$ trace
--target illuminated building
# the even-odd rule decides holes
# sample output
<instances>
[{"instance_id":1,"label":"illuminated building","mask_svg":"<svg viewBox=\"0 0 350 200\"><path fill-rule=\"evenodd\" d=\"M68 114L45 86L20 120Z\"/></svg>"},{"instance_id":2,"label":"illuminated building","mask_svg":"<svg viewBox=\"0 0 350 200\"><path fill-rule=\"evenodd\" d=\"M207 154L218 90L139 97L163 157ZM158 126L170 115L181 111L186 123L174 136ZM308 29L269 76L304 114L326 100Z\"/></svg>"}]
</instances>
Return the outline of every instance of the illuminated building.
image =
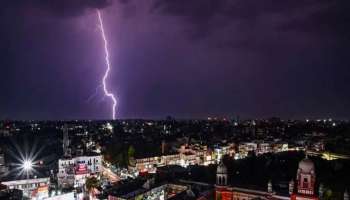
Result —
<instances>
[{"instance_id":1,"label":"illuminated building","mask_svg":"<svg viewBox=\"0 0 350 200\"><path fill-rule=\"evenodd\" d=\"M259 143L258 146L256 154L263 154L272 152L272 148L270 144L268 143Z\"/></svg>"},{"instance_id":2,"label":"illuminated building","mask_svg":"<svg viewBox=\"0 0 350 200\"><path fill-rule=\"evenodd\" d=\"M2 185L6 186L7 189L15 189L22 190L25 197L37 199L42 199L48 197L48 187L50 183L50 179L48 178L34 178L34 179L14 180L1 182Z\"/></svg>"},{"instance_id":3,"label":"illuminated building","mask_svg":"<svg viewBox=\"0 0 350 200\"><path fill-rule=\"evenodd\" d=\"M316 194L315 193L315 183L316 177L314 164L310 159L306 158L299 163L299 168L298 168L296 180L297 180L297 190L296 192L292 194L291 199L293 200L297 200L301 199L306 200L317 200L318 198Z\"/></svg>"},{"instance_id":4,"label":"illuminated building","mask_svg":"<svg viewBox=\"0 0 350 200\"><path fill-rule=\"evenodd\" d=\"M100 155L93 155L89 156L83 156L71 158L59 159L58 165L59 169L59 171L57 175L58 181L59 186L64 187L80 187L84 185L86 177L100 173L102 169L102 156Z\"/></svg>"},{"instance_id":5,"label":"illuminated building","mask_svg":"<svg viewBox=\"0 0 350 200\"><path fill-rule=\"evenodd\" d=\"M225 166L221 161L217 168L216 191L215 200L252 200L256 199L277 200L317 200L319 199L317 194L315 194L315 182L316 178L315 169L313 162L310 159L306 158L299 162L299 167L297 172L296 181L296 189L295 189L295 184L293 180L289 183L289 194L282 194L274 192L271 181L269 181L267 187L267 191L256 190L245 188L235 187L227 185L227 170Z\"/></svg>"},{"instance_id":6,"label":"illuminated building","mask_svg":"<svg viewBox=\"0 0 350 200\"><path fill-rule=\"evenodd\" d=\"M217 168L217 172L216 179L217 186L221 187L221 186L225 187L227 184L228 179L227 174L227 170L226 166L222 163L224 162L220 162L220 163Z\"/></svg>"},{"instance_id":7,"label":"illuminated building","mask_svg":"<svg viewBox=\"0 0 350 200\"><path fill-rule=\"evenodd\" d=\"M249 142L251 143L245 143L239 144L238 151L239 149L240 158L244 158L247 157L249 152L256 152L256 151L258 147L258 144L256 143Z\"/></svg>"},{"instance_id":8,"label":"illuminated building","mask_svg":"<svg viewBox=\"0 0 350 200\"><path fill-rule=\"evenodd\" d=\"M161 157L157 156L153 156L155 157L150 157L135 159L136 163L135 162L135 166L129 166L131 167L135 167L136 170L140 172L155 172L157 166L161 166Z\"/></svg>"},{"instance_id":9,"label":"illuminated building","mask_svg":"<svg viewBox=\"0 0 350 200\"><path fill-rule=\"evenodd\" d=\"M69 147L70 143L68 132L68 128L66 124L63 128L63 140L62 144L63 152L65 157L69 157L71 155L71 151Z\"/></svg>"},{"instance_id":10,"label":"illuminated building","mask_svg":"<svg viewBox=\"0 0 350 200\"><path fill-rule=\"evenodd\" d=\"M5 160L4 156L5 157L3 153L0 153L0 177L5 176L8 172L9 171L7 166L6 165Z\"/></svg>"}]
</instances>

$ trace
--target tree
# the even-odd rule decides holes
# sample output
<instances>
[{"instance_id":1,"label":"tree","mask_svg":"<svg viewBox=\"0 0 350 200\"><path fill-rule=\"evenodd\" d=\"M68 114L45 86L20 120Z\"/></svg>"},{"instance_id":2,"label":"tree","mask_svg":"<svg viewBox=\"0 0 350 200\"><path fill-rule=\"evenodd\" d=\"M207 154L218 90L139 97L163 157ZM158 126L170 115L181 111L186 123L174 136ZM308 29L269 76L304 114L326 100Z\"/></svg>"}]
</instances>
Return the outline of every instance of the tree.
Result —
<instances>
[{"instance_id":1,"label":"tree","mask_svg":"<svg viewBox=\"0 0 350 200\"><path fill-rule=\"evenodd\" d=\"M135 150L133 146L129 146L128 151L128 156L129 160L130 158L134 157L135 153Z\"/></svg>"},{"instance_id":2,"label":"tree","mask_svg":"<svg viewBox=\"0 0 350 200\"><path fill-rule=\"evenodd\" d=\"M133 146L129 146L127 154L127 159L128 163L126 164L133 166L136 164L135 161L134 157L135 153L135 150Z\"/></svg>"},{"instance_id":3,"label":"tree","mask_svg":"<svg viewBox=\"0 0 350 200\"><path fill-rule=\"evenodd\" d=\"M216 195L217 195L217 199L216 197L217 200L222 200L222 195L219 191Z\"/></svg>"},{"instance_id":4,"label":"tree","mask_svg":"<svg viewBox=\"0 0 350 200\"><path fill-rule=\"evenodd\" d=\"M100 187L100 181L95 177L89 177L85 179L87 180L86 181L85 185L88 192L92 192L90 191L94 188L96 188Z\"/></svg>"},{"instance_id":5,"label":"tree","mask_svg":"<svg viewBox=\"0 0 350 200\"><path fill-rule=\"evenodd\" d=\"M327 192L324 193L324 195L323 199L328 200L334 199L332 198L333 194L332 190L329 189L325 191Z\"/></svg>"}]
</instances>

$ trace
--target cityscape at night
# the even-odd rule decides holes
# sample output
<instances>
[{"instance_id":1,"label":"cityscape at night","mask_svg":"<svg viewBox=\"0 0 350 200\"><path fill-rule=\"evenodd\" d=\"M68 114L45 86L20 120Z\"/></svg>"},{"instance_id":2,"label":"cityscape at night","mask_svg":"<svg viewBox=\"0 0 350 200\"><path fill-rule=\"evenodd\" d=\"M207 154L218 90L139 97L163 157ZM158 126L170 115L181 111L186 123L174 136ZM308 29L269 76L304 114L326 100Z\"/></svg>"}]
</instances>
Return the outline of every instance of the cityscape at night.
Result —
<instances>
[{"instance_id":1,"label":"cityscape at night","mask_svg":"<svg viewBox=\"0 0 350 200\"><path fill-rule=\"evenodd\" d=\"M90 0L4 0L0 8L0 92L0 200L240 200L349 200L350 184L350 62L350 1L345 0Z\"/></svg>"}]
</instances>

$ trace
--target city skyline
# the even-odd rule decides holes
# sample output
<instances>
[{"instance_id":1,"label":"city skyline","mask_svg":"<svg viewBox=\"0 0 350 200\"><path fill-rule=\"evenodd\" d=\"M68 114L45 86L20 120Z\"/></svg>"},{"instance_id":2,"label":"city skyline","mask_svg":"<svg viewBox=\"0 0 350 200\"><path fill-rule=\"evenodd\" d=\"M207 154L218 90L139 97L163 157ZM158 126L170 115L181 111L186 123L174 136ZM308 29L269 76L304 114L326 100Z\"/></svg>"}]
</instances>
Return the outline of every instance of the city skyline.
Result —
<instances>
[{"instance_id":1,"label":"city skyline","mask_svg":"<svg viewBox=\"0 0 350 200\"><path fill-rule=\"evenodd\" d=\"M350 5L348 1L342 0L335 2L313 0L309 2L289 0L281 2L273 0L261 2L256 0L249 2L244 1L186 0L175 1L163 0L138 1L134 0L93 0L72 2L68 0L48 2L33 1L5 1L0 9L3 16L0 21L3 28L0 34L1 49L0 104L0 119L31 119L46 120L95 119L111 119L111 101L104 97L100 82L105 72L104 50L96 16L96 8L103 12L106 34L108 38L112 69L108 82L108 87L118 98L117 118L148 118L163 119L167 116L178 118L206 118L210 116L226 117L263 118L276 116L286 119L315 119L319 118L350 119L349 62L347 57L350 41L348 37L350 33L349 22L350 15L347 11Z\"/></svg>"}]
</instances>

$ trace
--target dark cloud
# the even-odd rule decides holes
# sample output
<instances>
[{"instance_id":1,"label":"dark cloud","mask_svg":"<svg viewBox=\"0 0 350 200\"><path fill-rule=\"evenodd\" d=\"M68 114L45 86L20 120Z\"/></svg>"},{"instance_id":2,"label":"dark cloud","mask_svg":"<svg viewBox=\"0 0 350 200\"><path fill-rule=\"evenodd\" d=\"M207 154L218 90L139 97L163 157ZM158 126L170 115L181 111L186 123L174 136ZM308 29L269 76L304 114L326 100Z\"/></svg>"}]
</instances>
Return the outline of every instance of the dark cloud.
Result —
<instances>
[{"instance_id":1,"label":"dark cloud","mask_svg":"<svg viewBox=\"0 0 350 200\"><path fill-rule=\"evenodd\" d=\"M316 4L320 4L322 1L315 0L305 1L301 1L287 0L283 1L273 0L266 0L262 1L256 0L247 1L243 0L156 0L153 7L153 11L158 11L163 14L188 17L193 22L204 22L209 20L213 18L214 16L219 15L227 16L233 18L239 19L246 18L255 18L263 14L268 13L272 13L291 12L307 6L312 6Z\"/></svg>"},{"instance_id":2,"label":"dark cloud","mask_svg":"<svg viewBox=\"0 0 350 200\"><path fill-rule=\"evenodd\" d=\"M208 35L202 32L212 30L213 26L217 26L217 21L213 21L217 17L221 17L221 25L229 25L238 21L253 26L264 16L275 15L276 19L281 18L279 24L276 24L276 29L281 30L312 31L332 31L349 32L349 22L350 14L348 10L350 7L350 2L346 0L333 1L321 0L312 0L304 1L286 0L282 1L278 0L252 0L248 1L244 0L156 0L152 10L155 13L174 16L183 17L185 21L195 25L196 29L200 36Z\"/></svg>"},{"instance_id":3,"label":"dark cloud","mask_svg":"<svg viewBox=\"0 0 350 200\"><path fill-rule=\"evenodd\" d=\"M106 7L110 5L113 0L8 0L3 3L3 10L7 10L9 8L24 8L26 11L29 8L37 9L36 11L41 13L52 14L56 16L63 17L72 17L82 15L86 10L93 9L101 9Z\"/></svg>"},{"instance_id":4,"label":"dark cloud","mask_svg":"<svg viewBox=\"0 0 350 200\"><path fill-rule=\"evenodd\" d=\"M287 31L289 30L293 30L309 32L330 33L346 34L350 33L350 13L348 12L350 7L350 1L344 0L337 1L329 1L323 4L315 11L308 13L304 16L294 18L287 23L283 24L280 28Z\"/></svg>"},{"instance_id":5,"label":"dark cloud","mask_svg":"<svg viewBox=\"0 0 350 200\"><path fill-rule=\"evenodd\" d=\"M153 9L155 12L159 11L164 14L187 17L191 22L196 23L204 23L211 19L215 15L221 11L225 4L224 1L210 0L159 0L155 2Z\"/></svg>"}]
</instances>

